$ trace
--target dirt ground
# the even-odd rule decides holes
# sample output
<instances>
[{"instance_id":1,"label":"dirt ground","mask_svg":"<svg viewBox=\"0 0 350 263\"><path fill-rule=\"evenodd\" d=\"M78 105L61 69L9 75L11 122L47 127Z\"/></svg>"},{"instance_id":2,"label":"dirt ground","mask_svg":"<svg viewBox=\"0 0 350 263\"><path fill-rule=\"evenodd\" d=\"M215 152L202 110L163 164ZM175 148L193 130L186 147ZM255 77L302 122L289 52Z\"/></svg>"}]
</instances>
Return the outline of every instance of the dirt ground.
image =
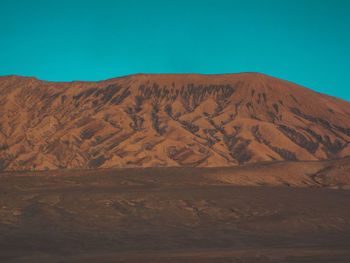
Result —
<instances>
[{"instance_id":1,"label":"dirt ground","mask_svg":"<svg viewBox=\"0 0 350 263\"><path fill-rule=\"evenodd\" d=\"M184 168L153 168L145 169L68 170L42 172L4 173L0 175L0 262L9 263L34 263L45 262L66 263L159 262L232 262L249 263L258 262L319 263L350 262L350 191L341 188L333 189L310 184L303 187L291 187L287 184L275 185L252 185L246 186L234 185L227 179L228 169ZM232 168L232 176L237 173L239 168ZM225 180L220 180L219 174L225 174ZM276 173L281 173L281 167L277 165Z\"/></svg>"}]
</instances>

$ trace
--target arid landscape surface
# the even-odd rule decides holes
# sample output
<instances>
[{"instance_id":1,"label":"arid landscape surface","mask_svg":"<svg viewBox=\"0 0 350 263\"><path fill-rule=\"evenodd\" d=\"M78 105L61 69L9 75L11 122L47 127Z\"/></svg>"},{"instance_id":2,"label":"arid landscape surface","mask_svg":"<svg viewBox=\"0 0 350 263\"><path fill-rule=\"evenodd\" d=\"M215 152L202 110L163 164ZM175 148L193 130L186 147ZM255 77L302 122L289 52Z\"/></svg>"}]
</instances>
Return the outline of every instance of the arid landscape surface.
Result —
<instances>
[{"instance_id":1,"label":"arid landscape surface","mask_svg":"<svg viewBox=\"0 0 350 263\"><path fill-rule=\"evenodd\" d=\"M298 85L258 73L241 73L218 75L179 74L139 74L96 82L48 82L29 77L9 76L0 78L0 262L12 263L149 262L212 262L253 263L258 262L313 263L350 262L350 102L318 93Z\"/></svg>"},{"instance_id":2,"label":"arid landscape surface","mask_svg":"<svg viewBox=\"0 0 350 263\"><path fill-rule=\"evenodd\" d=\"M1 182L0 189L0 262L7 262L141 262L286 262L290 263L309 262L350 262L350 163L348 159L334 161L288 162L279 162L222 168L148 168L69 170L20 172L3 172L0 177Z\"/></svg>"},{"instance_id":3,"label":"arid landscape surface","mask_svg":"<svg viewBox=\"0 0 350 263\"><path fill-rule=\"evenodd\" d=\"M284 160L318 160L338 158L350 156L350 103L340 99L318 93L293 83L258 73L241 73L217 75L182 74L138 74L96 82L48 82L29 77L9 76L0 78L0 170L37 170L65 168L96 168L176 166L197 167L213 167L232 166L265 161Z\"/></svg>"}]
</instances>

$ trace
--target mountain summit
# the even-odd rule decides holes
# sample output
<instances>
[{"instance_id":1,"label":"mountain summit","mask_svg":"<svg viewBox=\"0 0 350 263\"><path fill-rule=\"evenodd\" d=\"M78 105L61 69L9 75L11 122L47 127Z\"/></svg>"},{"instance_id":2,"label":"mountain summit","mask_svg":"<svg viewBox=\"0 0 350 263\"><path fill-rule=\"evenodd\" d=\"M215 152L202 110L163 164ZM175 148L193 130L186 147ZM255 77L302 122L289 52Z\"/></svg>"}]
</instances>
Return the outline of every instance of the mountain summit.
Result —
<instances>
[{"instance_id":1,"label":"mountain summit","mask_svg":"<svg viewBox=\"0 0 350 263\"><path fill-rule=\"evenodd\" d=\"M10 76L0 77L0 170L35 170L69 168L148 167L157 166L201 166L205 167L228 166L275 160L314 160L340 158L350 155L350 103L343 100L319 93L293 83L258 73L241 73L217 75L182 74L138 74L96 82L79 81L67 82L50 82L28 77Z\"/></svg>"}]
</instances>

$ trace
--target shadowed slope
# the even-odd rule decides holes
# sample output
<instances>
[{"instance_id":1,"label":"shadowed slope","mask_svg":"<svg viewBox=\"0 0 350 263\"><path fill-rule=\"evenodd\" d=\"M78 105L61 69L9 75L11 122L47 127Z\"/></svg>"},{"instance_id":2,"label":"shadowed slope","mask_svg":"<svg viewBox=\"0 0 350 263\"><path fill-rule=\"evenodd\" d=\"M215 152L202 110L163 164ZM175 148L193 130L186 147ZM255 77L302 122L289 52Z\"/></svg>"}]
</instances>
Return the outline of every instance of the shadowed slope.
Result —
<instances>
[{"instance_id":1,"label":"shadowed slope","mask_svg":"<svg viewBox=\"0 0 350 263\"><path fill-rule=\"evenodd\" d=\"M308 160L329 159L350 156L350 103L339 99L315 92L295 84L258 73L241 73L218 75L179 74L138 74L97 82L84 82L78 81L63 83L41 81L37 79L14 76L0 77L0 168L6 170L71 168L177 166L227 166L273 160Z\"/></svg>"}]
</instances>

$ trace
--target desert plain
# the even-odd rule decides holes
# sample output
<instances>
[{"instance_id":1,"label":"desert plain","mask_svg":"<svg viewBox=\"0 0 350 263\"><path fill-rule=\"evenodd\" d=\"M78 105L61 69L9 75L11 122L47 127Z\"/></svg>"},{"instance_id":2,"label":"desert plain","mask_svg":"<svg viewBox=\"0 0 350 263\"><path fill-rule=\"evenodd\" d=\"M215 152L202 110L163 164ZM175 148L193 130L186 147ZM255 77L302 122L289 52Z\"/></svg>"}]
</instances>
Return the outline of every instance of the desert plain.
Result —
<instances>
[{"instance_id":1,"label":"desert plain","mask_svg":"<svg viewBox=\"0 0 350 263\"><path fill-rule=\"evenodd\" d=\"M175 167L111 169L85 169L46 171L16 171L2 172L0 176L0 262L12 263L63 262L90 263L135 262L268 262L309 263L350 262L350 159L340 159L331 161L283 162L258 163L242 167L204 168Z\"/></svg>"}]
</instances>

